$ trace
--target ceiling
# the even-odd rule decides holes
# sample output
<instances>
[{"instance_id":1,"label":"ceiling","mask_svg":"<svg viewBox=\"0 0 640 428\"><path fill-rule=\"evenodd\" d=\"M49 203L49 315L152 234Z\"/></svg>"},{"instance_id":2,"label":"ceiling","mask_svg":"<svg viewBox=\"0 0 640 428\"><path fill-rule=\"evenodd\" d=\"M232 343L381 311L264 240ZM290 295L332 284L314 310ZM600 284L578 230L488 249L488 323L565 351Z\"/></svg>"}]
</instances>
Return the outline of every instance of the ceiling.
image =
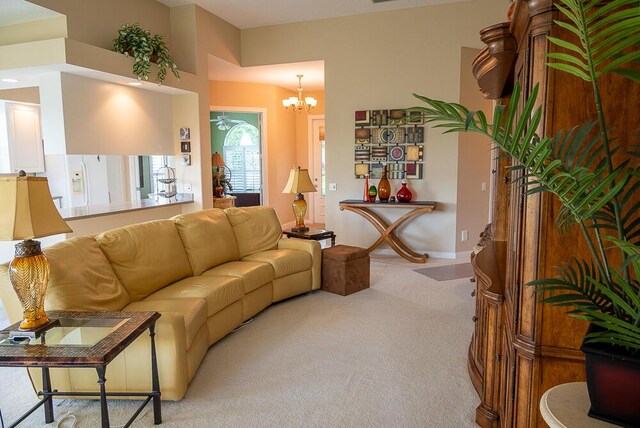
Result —
<instances>
[{"instance_id":1,"label":"ceiling","mask_svg":"<svg viewBox=\"0 0 640 428\"><path fill-rule=\"evenodd\" d=\"M378 12L462 1L463 0L394 0L374 4L372 0L158 0L170 7L194 3L241 29L290 23Z\"/></svg>"}]
</instances>

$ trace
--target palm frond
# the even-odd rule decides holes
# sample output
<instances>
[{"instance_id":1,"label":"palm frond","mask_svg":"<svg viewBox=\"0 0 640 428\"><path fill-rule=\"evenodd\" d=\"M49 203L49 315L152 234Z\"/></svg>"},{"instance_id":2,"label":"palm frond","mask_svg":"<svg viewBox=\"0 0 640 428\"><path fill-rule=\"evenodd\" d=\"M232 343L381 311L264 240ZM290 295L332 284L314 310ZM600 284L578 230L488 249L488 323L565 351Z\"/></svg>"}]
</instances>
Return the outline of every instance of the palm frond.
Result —
<instances>
[{"instance_id":1,"label":"palm frond","mask_svg":"<svg viewBox=\"0 0 640 428\"><path fill-rule=\"evenodd\" d=\"M484 116L475 111L469 111L457 104L449 104L445 102L413 94L419 99L426 103L429 107L415 107L422 111L427 123L436 123L434 127L443 128L447 132L473 132L485 135L497 144L501 149L521 163L528 171L522 182L529 194L547 190L557 195L578 222L584 222L618 195L624 186L624 178L628 171L624 168L619 168L610 173L605 166L595 162L601 162L600 149L595 149L598 143L598 137L588 138L595 125L592 121L564 133L560 133L554 138L538 137L535 133L541 118L541 108L535 108L538 90L537 84L533 89L530 97L525 100L521 111L516 107L520 105L521 88L516 83L508 109L498 108L494 111L494 124L489 124ZM505 124L497 123L496 117Z\"/></svg>"},{"instance_id":2,"label":"palm frond","mask_svg":"<svg viewBox=\"0 0 640 428\"><path fill-rule=\"evenodd\" d=\"M603 280L598 270L592 265L583 260L578 260L574 258L572 262L568 262L556 267L560 274L554 278L547 278L531 281L526 285L535 287L536 291L543 295L542 302L549 303L559 306L574 306L582 314L585 309L595 310L610 313L614 310L613 302L608 294L603 293L599 286ZM563 294L556 294L559 290Z\"/></svg>"},{"instance_id":3,"label":"palm frond","mask_svg":"<svg viewBox=\"0 0 640 428\"><path fill-rule=\"evenodd\" d=\"M636 0L616 0L609 2L603 6L597 1L586 2L578 0L561 0L556 6L569 21L555 21L558 26L569 31L577 36L579 44L553 37L547 38L550 42L571 53L553 52L547 56L554 61L549 63L549 67L573 74L587 81L592 81L609 72L615 72L636 80L640 79L640 74L628 65L640 59L640 50L629 48L640 43L640 2Z\"/></svg>"}]
</instances>

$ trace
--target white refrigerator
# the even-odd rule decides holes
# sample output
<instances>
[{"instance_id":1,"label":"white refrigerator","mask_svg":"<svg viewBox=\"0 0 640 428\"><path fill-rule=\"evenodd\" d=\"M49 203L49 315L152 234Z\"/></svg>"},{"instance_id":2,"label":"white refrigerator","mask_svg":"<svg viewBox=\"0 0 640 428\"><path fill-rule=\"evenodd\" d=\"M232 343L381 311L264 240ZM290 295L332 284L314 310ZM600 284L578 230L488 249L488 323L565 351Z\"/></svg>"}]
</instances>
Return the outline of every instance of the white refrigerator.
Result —
<instances>
[{"instance_id":1,"label":"white refrigerator","mask_svg":"<svg viewBox=\"0 0 640 428\"><path fill-rule=\"evenodd\" d=\"M46 172L52 196L61 196L60 208L66 208L101 205L124 202L124 188L125 184L124 169L124 156L89 155L45 155Z\"/></svg>"}]
</instances>

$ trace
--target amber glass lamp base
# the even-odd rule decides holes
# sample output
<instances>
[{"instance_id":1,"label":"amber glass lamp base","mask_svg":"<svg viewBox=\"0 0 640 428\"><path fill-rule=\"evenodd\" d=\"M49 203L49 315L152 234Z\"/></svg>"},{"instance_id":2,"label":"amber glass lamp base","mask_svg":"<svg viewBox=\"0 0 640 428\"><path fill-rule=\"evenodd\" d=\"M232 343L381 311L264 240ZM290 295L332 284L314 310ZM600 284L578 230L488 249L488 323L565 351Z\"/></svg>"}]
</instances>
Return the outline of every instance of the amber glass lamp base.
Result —
<instances>
[{"instance_id":1,"label":"amber glass lamp base","mask_svg":"<svg viewBox=\"0 0 640 428\"><path fill-rule=\"evenodd\" d=\"M304 219L307 209L307 204L302 193L298 193L292 205L294 214L296 221L296 225L291 230L294 232L304 232L310 229L304 225Z\"/></svg>"},{"instance_id":2,"label":"amber glass lamp base","mask_svg":"<svg viewBox=\"0 0 640 428\"><path fill-rule=\"evenodd\" d=\"M10 262L9 269L9 276L13 287L23 308L24 314L24 318L19 327L22 330L34 330L50 321L44 310L44 298L49 276L49 264L47 258L41 251L40 246L40 242L32 240L27 240L20 243L16 244L15 258Z\"/></svg>"}]
</instances>

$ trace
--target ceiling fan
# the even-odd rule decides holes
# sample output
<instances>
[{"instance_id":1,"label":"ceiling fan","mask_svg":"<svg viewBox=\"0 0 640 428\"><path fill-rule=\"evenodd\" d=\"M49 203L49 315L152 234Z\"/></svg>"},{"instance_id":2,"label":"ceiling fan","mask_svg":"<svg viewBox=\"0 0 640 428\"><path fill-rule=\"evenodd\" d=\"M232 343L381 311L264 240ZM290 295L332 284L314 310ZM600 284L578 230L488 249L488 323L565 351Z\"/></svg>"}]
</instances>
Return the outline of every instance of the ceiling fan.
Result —
<instances>
[{"instance_id":1,"label":"ceiling fan","mask_svg":"<svg viewBox=\"0 0 640 428\"><path fill-rule=\"evenodd\" d=\"M217 119L210 119L210 122L215 123L215 124L219 130L227 131L237 124L242 124L247 123L243 120L233 119L223 113L222 115L217 116Z\"/></svg>"}]
</instances>

